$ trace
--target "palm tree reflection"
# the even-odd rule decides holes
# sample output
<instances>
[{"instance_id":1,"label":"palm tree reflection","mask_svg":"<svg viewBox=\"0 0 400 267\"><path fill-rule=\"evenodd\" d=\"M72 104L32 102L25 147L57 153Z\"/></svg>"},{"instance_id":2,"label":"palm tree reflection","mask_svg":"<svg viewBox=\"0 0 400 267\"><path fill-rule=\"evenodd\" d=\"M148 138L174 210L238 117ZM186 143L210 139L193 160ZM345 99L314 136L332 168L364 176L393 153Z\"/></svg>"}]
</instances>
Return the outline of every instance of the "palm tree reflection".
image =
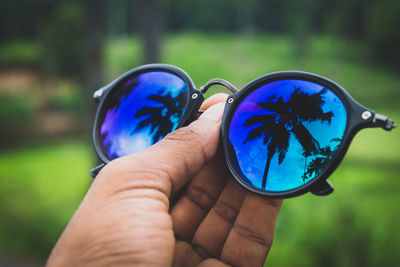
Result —
<instances>
[{"instance_id":1,"label":"palm tree reflection","mask_svg":"<svg viewBox=\"0 0 400 267\"><path fill-rule=\"evenodd\" d=\"M147 99L151 102L146 106L140 109L134 116L136 118L143 118L138 124L135 129L131 134L133 134L137 131L145 128L150 126L151 127L150 131L152 135L152 140L154 144L166 136L169 132L173 131L176 127L184 111L187 96L185 91L182 91L179 95L174 97L170 92L165 95L156 94L152 95L149 95Z\"/></svg>"},{"instance_id":2,"label":"palm tree reflection","mask_svg":"<svg viewBox=\"0 0 400 267\"><path fill-rule=\"evenodd\" d=\"M333 157L334 153L338 148L340 144L341 140L340 138L334 138L330 140L330 142L331 143L339 142L339 144L337 145L332 149L330 145L328 144L327 146L320 148L317 152L312 154L312 156L316 156L316 157L312 159L305 169L302 177L303 181L305 181L310 178L318 176L324 170L328 163Z\"/></svg>"},{"instance_id":3,"label":"palm tree reflection","mask_svg":"<svg viewBox=\"0 0 400 267\"><path fill-rule=\"evenodd\" d=\"M254 115L245 121L244 126L248 127L258 125L250 131L243 143L258 138L263 138L263 144L267 146L268 153L261 187L265 189L269 169L272 157L275 153L279 153L278 160L279 165L283 162L289 147L289 140L292 133L302 146L305 155L310 155L319 152L319 143L312 135L303 124L304 122L325 121L329 123L334 115L332 112L323 112L322 107L325 102L322 96L328 89L324 88L317 93L311 94L301 91L301 87L297 87L286 102L282 97L270 96L266 102L257 103L257 106L262 108L268 113L263 115Z\"/></svg>"}]
</instances>

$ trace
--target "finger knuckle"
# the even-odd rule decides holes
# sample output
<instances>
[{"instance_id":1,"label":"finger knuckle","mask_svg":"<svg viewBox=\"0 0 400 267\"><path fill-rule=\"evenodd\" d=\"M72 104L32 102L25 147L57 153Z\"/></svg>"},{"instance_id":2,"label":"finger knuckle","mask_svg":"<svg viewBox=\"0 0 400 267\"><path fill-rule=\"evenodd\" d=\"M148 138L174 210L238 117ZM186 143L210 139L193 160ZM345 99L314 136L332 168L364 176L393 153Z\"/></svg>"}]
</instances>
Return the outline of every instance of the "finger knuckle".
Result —
<instances>
[{"instance_id":1,"label":"finger knuckle","mask_svg":"<svg viewBox=\"0 0 400 267\"><path fill-rule=\"evenodd\" d=\"M204 259L215 257L217 255L214 255L209 251L202 245L194 241L193 248L197 253L198 255Z\"/></svg>"},{"instance_id":2,"label":"finger knuckle","mask_svg":"<svg viewBox=\"0 0 400 267\"><path fill-rule=\"evenodd\" d=\"M233 224L234 221L237 215L238 211L228 203L222 201L218 201L214 206L213 208L213 212L218 216L224 220L231 224Z\"/></svg>"},{"instance_id":3,"label":"finger knuckle","mask_svg":"<svg viewBox=\"0 0 400 267\"><path fill-rule=\"evenodd\" d=\"M264 247L267 251L271 247L273 239L272 236L268 237L264 237L260 234L256 232L248 227L238 223L235 223L232 228L232 230L238 234L238 235L256 245Z\"/></svg>"},{"instance_id":4,"label":"finger knuckle","mask_svg":"<svg viewBox=\"0 0 400 267\"><path fill-rule=\"evenodd\" d=\"M189 186L187 193L187 195L189 199L203 210L208 211L211 206L215 201L215 198L214 198L204 189L200 187L194 186Z\"/></svg>"},{"instance_id":5,"label":"finger knuckle","mask_svg":"<svg viewBox=\"0 0 400 267\"><path fill-rule=\"evenodd\" d=\"M183 143L191 142L194 140L198 140L196 139L201 138L202 135L198 128L190 126L186 127L180 128L168 134L165 138L168 141L182 142Z\"/></svg>"}]
</instances>

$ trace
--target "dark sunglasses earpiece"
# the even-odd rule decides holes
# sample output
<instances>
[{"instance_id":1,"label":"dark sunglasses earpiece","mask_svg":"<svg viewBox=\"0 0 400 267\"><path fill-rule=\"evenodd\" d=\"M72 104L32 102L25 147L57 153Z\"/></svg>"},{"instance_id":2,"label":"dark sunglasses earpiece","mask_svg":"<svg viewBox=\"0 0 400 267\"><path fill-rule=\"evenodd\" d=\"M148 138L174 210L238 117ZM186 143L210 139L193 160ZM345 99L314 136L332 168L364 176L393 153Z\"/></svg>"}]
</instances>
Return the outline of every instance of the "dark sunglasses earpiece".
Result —
<instances>
[{"instance_id":1,"label":"dark sunglasses earpiece","mask_svg":"<svg viewBox=\"0 0 400 267\"><path fill-rule=\"evenodd\" d=\"M329 181L325 180L323 180L311 187L311 190L310 190L314 195L323 196L331 194L334 190L333 186L331 185Z\"/></svg>"},{"instance_id":2,"label":"dark sunglasses earpiece","mask_svg":"<svg viewBox=\"0 0 400 267\"><path fill-rule=\"evenodd\" d=\"M252 192L270 197L285 198L311 192L316 195L326 195L333 192L333 186L326 180L340 163L355 133L363 128L372 127L381 127L388 131L395 127L393 121L364 107L355 101L345 90L335 83L323 77L309 73L293 71L278 72L263 76L251 82L240 90L227 81L219 78L211 80L198 90L185 72L175 66L160 64L151 64L136 68L123 75L110 84L95 92L94 97L99 106L95 121L93 138L98 156L105 163L90 171L94 178L104 165L114 158L139 151L153 144L175 129L187 125L198 117L202 112L199 108L204 98L203 94L213 85L222 85L232 92L227 100L221 126L222 145L227 165L237 182Z\"/></svg>"}]
</instances>

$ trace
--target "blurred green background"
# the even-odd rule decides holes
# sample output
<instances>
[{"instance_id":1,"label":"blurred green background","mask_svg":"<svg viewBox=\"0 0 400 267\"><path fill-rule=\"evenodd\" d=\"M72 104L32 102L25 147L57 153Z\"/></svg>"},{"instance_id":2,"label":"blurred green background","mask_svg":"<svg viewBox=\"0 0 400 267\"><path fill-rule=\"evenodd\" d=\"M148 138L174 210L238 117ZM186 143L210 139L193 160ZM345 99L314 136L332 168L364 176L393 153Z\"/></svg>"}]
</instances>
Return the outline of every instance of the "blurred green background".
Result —
<instances>
[{"instance_id":1,"label":"blurred green background","mask_svg":"<svg viewBox=\"0 0 400 267\"><path fill-rule=\"evenodd\" d=\"M337 0L299 0L295 1L277 0L208 0L198 1L176 0L86 0L82 1L62 0L57 1L1 0L0 6L0 266L42 266L55 242L79 204L91 181L87 171L97 163L90 135L95 107L90 98L95 90L131 68L147 62L161 62L177 65L189 73L198 88L212 78L221 77L240 87L261 75L275 71L293 69L312 72L328 77L343 86L362 104L399 121L400 73L400 2L396 0ZM400 151L400 131L386 132L380 129L367 129L357 135L341 165L330 179L336 190L329 197L319 197L309 194L284 201L278 221L275 240L265 266L397 266L400 261ZM220 89L210 89L209 95Z\"/></svg>"}]
</instances>

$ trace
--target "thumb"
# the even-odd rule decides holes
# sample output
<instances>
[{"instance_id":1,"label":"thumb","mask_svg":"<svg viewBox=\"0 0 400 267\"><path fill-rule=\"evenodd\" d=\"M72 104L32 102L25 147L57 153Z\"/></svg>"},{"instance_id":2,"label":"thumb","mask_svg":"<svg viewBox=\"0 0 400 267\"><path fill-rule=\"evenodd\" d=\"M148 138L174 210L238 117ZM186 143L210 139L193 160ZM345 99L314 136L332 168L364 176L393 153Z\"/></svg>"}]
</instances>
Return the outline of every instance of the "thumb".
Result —
<instances>
[{"instance_id":1,"label":"thumb","mask_svg":"<svg viewBox=\"0 0 400 267\"><path fill-rule=\"evenodd\" d=\"M130 187L133 181L136 189L138 186L160 190L168 196L177 191L204 166L216 155L219 143L220 133L220 128L224 106L224 102L212 106L205 111L198 119L187 126L176 130L170 133L159 142L144 151L114 160L107 165L96 179L95 182L99 182L104 178L112 176L111 183L117 185L121 190L120 186L125 186ZM107 175L109 169L113 170L113 175Z\"/></svg>"}]
</instances>

